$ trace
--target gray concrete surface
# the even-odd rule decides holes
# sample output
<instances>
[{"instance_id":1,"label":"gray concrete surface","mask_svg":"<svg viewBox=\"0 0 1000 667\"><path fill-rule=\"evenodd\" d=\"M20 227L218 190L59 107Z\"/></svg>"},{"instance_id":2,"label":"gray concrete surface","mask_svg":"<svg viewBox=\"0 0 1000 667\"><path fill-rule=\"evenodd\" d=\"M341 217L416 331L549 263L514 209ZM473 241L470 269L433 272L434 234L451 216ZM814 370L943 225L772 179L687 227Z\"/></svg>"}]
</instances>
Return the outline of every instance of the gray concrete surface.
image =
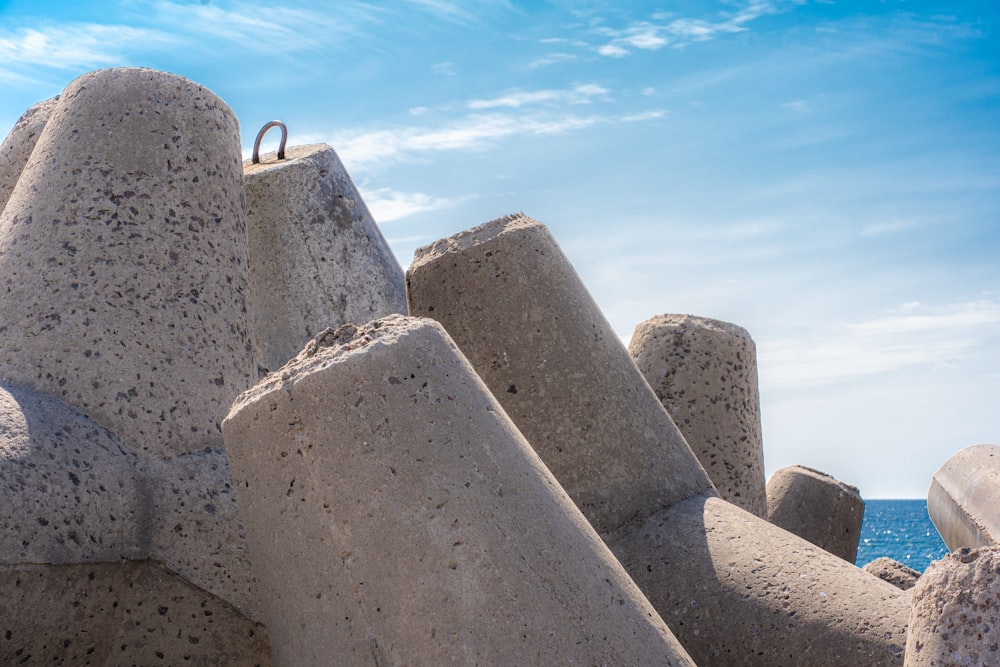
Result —
<instances>
[{"instance_id":1,"label":"gray concrete surface","mask_svg":"<svg viewBox=\"0 0 1000 667\"><path fill-rule=\"evenodd\" d=\"M637 369L619 339L546 228L522 214L499 219L417 250L407 275L410 314L440 320L546 464L602 536L693 495L715 492L710 480L678 430Z\"/></svg>"},{"instance_id":2,"label":"gray concrete surface","mask_svg":"<svg viewBox=\"0 0 1000 667\"><path fill-rule=\"evenodd\" d=\"M823 472L798 465L777 469L767 483L768 518L771 522L852 563L856 558L864 512L864 502L857 488L842 482Z\"/></svg>"},{"instance_id":3,"label":"gray concrete surface","mask_svg":"<svg viewBox=\"0 0 1000 667\"><path fill-rule=\"evenodd\" d=\"M215 94L181 77L148 69L121 68L91 72L73 81L62 93L0 217L0 375L1 379L58 397L114 432L131 450L165 457L222 444L219 423L234 398L257 377L249 342L247 248L238 124L231 110Z\"/></svg>"},{"instance_id":4,"label":"gray concrete surface","mask_svg":"<svg viewBox=\"0 0 1000 667\"><path fill-rule=\"evenodd\" d=\"M0 145L0 211L2 211L52 111L58 99L56 97L34 104L25 111Z\"/></svg>"},{"instance_id":5,"label":"gray concrete surface","mask_svg":"<svg viewBox=\"0 0 1000 667\"><path fill-rule=\"evenodd\" d=\"M880 557L866 564L862 567L864 571L893 585L902 590L911 590L920 577L921 573L899 562L887 557Z\"/></svg>"},{"instance_id":6,"label":"gray concrete surface","mask_svg":"<svg viewBox=\"0 0 1000 667\"><path fill-rule=\"evenodd\" d=\"M255 333L263 367L274 371L301 351L306 342L325 328L350 323L364 323L392 313L406 313L406 298L403 272L335 151L325 144L290 147L281 161L274 153L261 155L261 163L244 162L253 310L256 314Z\"/></svg>"},{"instance_id":7,"label":"gray concrete surface","mask_svg":"<svg viewBox=\"0 0 1000 667\"><path fill-rule=\"evenodd\" d=\"M637 325L628 347L629 354L674 421L717 489L720 497L762 518L767 518L767 507L755 343L747 331L737 325L708 318L675 314L664 314L649 319Z\"/></svg>"},{"instance_id":8,"label":"gray concrete surface","mask_svg":"<svg viewBox=\"0 0 1000 667\"><path fill-rule=\"evenodd\" d=\"M913 589L913 597L905 659L905 667L992 667L1000 664L1000 547L992 546L974 549L962 548L930 564Z\"/></svg>"},{"instance_id":9,"label":"gray concrete surface","mask_svg":"<svg viewBox=\"0 0 1000 667\"><path fill-rule=\"evenodd\" d=\"M167 665L223 665L237 667L268 667L272 664L266 627L249 621L225 602L199 589L152 561L115 561L76 564L0 566L0 613L3 629L0 639L0 665L54 665L108 667Z\"/></svg>"},{"instance_id":10,"label":"gray concrete surface","mask_svg":"<svg viewBox=\"0 0 1000 667\"><path fill-rule=\"evenodd\" d=\"M997 544L1000 539L1000 446L992 444L979 444L962 449L950 458L934 473L928 494L928 513L945 543L951 551L964 547L972 548Z\"/></svg>"},{"instance_id":11,"label":"gray concrete surface","mask_svg":"<svg viewBox=\"0 0 1000 667\"><path fill-rule=\"evenodd\" d=\"M441 322L529 442L626 567L696 662L707 665L844 665L843 658L864 656L868 664L901 664L908 604L905 593L747 512L716 498L711 482L548 231L522 214L499 219L418 250L407 275L411 314L431 317ZM673 617L679 606L709 605L711 618L700 624ZM809 622L792 621L799 614Z\"/></svg>"},{"instance_id":12,"label":"gray concrete surface","mask_svg":"<svg viewBox=\"0 0 1000 667\"><path fill-rule=\"evenodd\" d=\"M393 316L361 326L350 325L318 337L294 360L239 398L222 426L229 450L277 664L282 665L552 665L693 665L669 630L502 410L442 328L431 320Z\"/></svg>"}]
</instances>

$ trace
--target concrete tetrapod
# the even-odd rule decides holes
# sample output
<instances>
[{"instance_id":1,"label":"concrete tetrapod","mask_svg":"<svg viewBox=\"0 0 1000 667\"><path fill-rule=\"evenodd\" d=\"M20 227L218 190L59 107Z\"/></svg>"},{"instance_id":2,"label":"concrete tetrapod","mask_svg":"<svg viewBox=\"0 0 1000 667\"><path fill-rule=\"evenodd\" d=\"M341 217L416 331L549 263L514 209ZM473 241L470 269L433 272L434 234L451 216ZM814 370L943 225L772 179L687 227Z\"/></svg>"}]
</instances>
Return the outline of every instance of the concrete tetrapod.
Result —
<instances>
[{"instance_id":1,"label":"concrete tetrapod","mask_svg":"<svg viewBox=\"0 0 1000 667\"><path fill-rule=\"evenodd\" d=\"M240 638L259 626L260 615L219 425L235 396L256 381L256 371L247 324L248 267L238 124L230 109L214 94L178 76L146 69L123 68L92 72L72 81L55 104L0 217L0 488L13 511L0 532L0 551L6 571L100 562L155 561L183 576L190 595L217 597L233 608L231 635ZM9 606L0 621L27 624L61 612L68 599L55 595L34 616ZM196 660L213 661L208 642L188 650ZM166 632L153 616L148 629ZM81 589L101 584L73 583Z\"/></svg>"},{"instance_id":2,"label":"concrete tetrapod","mask_svg":"<svg viewBox=\"0 0 1000 667\"><path fill-rule=\"evenodd\" d=\"M693 665L681 646L505 414L442 328L432 320L392 316L361 326L348 325L318 336L299 356L240 397L222 425L246 519L253 564L259 581L276 662L281 665L547 665L552 664Z\"/></svg>"},{"instance_id":3,"label":"concrete tetrapod","mask_svg":"<svg viewBox=\"0 0 1000 667\"><path fill-rule=\"evenodd\" d=\"M767 482L768 518L771 522L852 563L856 558L864 512L864 502L857 488L839 481L827 474L804 466L789 466L777 470Z\"/></svg>"},{"instance_id":4,"label":"concrete tetrapod","mask_svg":"<svg viewBox=\"0 0 1000 667\"><path fill-rule=\"evenodd\" d=\"M905 661L906 667L983 667L1000 665L1000 546L991 546L974 549L962 548L930 564L913 589L913 599Z\"/></svg>"},{"instance_id":5,"label":"concrete tetrapod","mask_svg":"<svg viewBox=\"0 0 1000 667\"><path fill-rule=\"evenodd\" d=\"M949 458L933 476L928 495L928 514L948 548L953 551L962 547L972 548L1000 543L1000 446L992 444L980 444L965 448Z\"/></svg>"},{"instance_id":6,"label":"concrete tetrapod","mask_svg":"<svg viewBox=\"0 0 1000 667\"><path fill-rule=\"evenodd\" d=\"M634 331L628 349L633 360L675 422L722 498L762 518L767 518L767 510L755 344L747 331L738 325L702 317L666 314L651 318L639 324Z\"/></svg>"},{"instance_id":7,"label":"concrete tetrapod","mask_svg":"<svg viewBox=\"0 0 1000 667\"><path fill-rule=\"evenodd\" d=\"M55 97L35 104L25 111L0 146L0 211L2 211L53 109L59 97Z\"/></svg>"},{"instance_id":8,"label":"concrete tetrapod","mask_svg":"<svg viewBox=\"0 0 1000 667\"><path fill-rule=\"evenodd\" d=\"M289 148L280 161L275 153L261 156L261 163L244 162L252 301L260 362L270 370L278 369L324 328L369 321L393 313L406 313L406 298L403 272L333 148L319 144Z\"/></svg>"},{"instance_id":9,"label":"concrete tetrapod","mask_svg":"<svg viewBox=\"0 0 1000 667\"><path fill-rule=\"evenodd\" d=\"M249 342L247 248L238 124L231 110L213 93L178 76L146 69L123 68L91 72L70 83L61 95L0 217L0 378L56 396L116 433L131 450L165 456L221 445L219 423L234 398L257 378Z\"/></svg>"},{"instance_id":10,"label":"concrete tetrapod","mask_svg":"<svg viewBox=\"0 0 1000 667\"><path fill-rule=\"evenodd\" d=\"M717 497L706 474L551 236L539 222L514 214L417 250L407 276L410 312L440 321L546 464L622 562L697 663L708 665L785 665L900 664L909 607L902 592ZM794 622L799 613L810 621Z\"/></svg>"}]
</instances>

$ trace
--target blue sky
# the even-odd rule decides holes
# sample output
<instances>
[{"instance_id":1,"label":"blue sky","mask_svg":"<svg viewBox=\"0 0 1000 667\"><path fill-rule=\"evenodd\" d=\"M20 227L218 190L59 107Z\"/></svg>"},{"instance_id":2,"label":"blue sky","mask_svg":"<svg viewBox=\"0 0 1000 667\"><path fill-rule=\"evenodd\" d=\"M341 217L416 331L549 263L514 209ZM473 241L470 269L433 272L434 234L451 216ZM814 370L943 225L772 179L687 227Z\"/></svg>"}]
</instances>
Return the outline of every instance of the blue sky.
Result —
<instances>
[{"instance_id":1,"label":"blue sky","mask_svg":"<svg viewBox=\"0 0 1000 667\"><path fill-rule=\"evenodd\" d=\"M405 269L416 247L511 212L522 211L548 225L619 334L627 341L636 323L660 313L689 313L734 322L748 329L757 343L767 473L796 462L823 470L859 487L864 497L924 497L932 474L950 455L969 444L1000 441L1000 11L994 2L519 2L512 0L415 0L390 3L124 0L63 2L0 1L0 125L6 133L27 106L56 94L77 75L105 66L136 65L171 71L203 84L225 99L240 118L246 152L262 124L276 117L289 124L290 144L325 142L336 148Z\"/></svg>"}]
</instances>

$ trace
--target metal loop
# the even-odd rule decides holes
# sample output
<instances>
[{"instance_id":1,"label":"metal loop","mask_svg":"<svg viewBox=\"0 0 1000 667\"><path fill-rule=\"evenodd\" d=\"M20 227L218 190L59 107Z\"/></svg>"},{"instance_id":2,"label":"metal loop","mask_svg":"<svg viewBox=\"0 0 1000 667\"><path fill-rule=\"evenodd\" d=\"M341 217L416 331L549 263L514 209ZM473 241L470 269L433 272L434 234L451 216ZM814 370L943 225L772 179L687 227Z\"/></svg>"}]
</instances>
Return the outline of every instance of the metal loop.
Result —
<instances>
[{"instance_id":1,"label":"metal loop","mask_svg":"<svg viewBox=\"0 0 1000 667\"><path fill-rule=\"evenodd\" d=\"M262 139L268 130L274 127L279 127L281 130L281 137L277 154L277 159L284 159L285 155L285 150L288 134L286 125L282 122L277 120L273 120L264 125L257 135L254 145L252 157L252 164L260 163L259 150Z\"/></svg>"}]
</instances>

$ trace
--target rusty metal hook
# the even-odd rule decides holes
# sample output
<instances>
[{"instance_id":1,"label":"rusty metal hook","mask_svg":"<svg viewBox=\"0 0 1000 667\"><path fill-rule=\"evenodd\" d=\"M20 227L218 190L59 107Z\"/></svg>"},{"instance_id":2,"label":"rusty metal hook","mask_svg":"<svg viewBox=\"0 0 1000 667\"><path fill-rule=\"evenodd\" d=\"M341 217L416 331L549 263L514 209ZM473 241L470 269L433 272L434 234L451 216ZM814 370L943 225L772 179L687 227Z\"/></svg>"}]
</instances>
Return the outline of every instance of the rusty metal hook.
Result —
<instances>
[{"instance_id":1,"label":"rusty metal hook","mask_svg":"<svg viewBox=\"0 0 1000 667\"><path fill-rule=\"evenodd\" d=\"M254 145L252 157L252 164L260 163L259 150L262 139L268 130L274 127L279 127L281 130L281 137L277 154L277 159L284 159L288 132L286 125L282 122L277 120L273 120L264 125L257 135Z\"/></svg>"}]
</instances>

